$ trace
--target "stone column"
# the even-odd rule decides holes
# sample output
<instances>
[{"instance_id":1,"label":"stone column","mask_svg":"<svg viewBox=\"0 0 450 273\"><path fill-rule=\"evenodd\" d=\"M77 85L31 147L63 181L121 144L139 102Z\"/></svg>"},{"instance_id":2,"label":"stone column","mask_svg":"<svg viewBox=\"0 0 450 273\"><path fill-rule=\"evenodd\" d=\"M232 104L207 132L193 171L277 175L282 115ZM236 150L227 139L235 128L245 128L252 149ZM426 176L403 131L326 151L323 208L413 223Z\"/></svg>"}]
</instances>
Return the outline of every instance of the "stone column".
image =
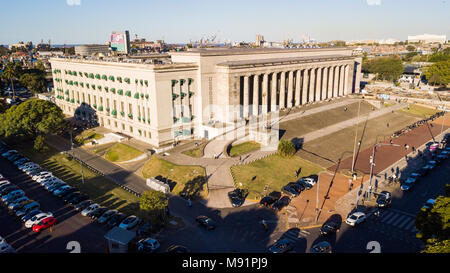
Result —
<instances>
[{"instance_id":1,"label":"stone column","mask_svg":"<svg viewBox=\"0 0 450 273\"><path fill-rule=\"evenodd\" d=\"M259 104L259 74L255 75L254 74L253 89L253 102L252 115L254 116L258 116Z\"/></svg>"},{"instance_id":2,"label":"stone column","mask_svg":"<svg viewBox=\"0 0 450 273\"><path fill-rule=\"evenodd\" d=\"M350 67L349 65L345 65L345 69L344 86L344 95L348 95L350 93L349 90L349 71Z\"/></svg>"},{"instance_id":3,"label":"stone column","mask_svg":"<svg viewBox=\"0 0 450 273\"><path fill-rule=\"evenodd\" d=\"M344 94L344 81L345 67L346 66L342 65L340 67L340 73L339 88L339 92L340 96L343 96Z\"/></svg>"},{"instance_id":4,"label":"stone column","mask_svg":"<svg viewBox=\"0 0 450 273\"><path fill-rule=\"evenodd\" d=\"M334 82L333 91L334 97L338 97L339 95L338 89L339 79L339 68L340 67L336 66L332 69L334 69Z\"/></svg>"},{"instance_id":5,"label":"stone column","mask_svg":"<svg viewBox=\"0 0 450 273\"><path fill-rule=\"evenodd\" d=\"M186 97L182 98L183 112L183 117L189 118L189 117L193 114L189 112L189 97L188 84L187 80L185 80L182 86L182 91L180 91L186 95L184 96ZM141 101L140 99L139 101Z\"/></svg>"},{"instance_id":6,"label":"stone column","mask_svg":"<svg viewBox=\"0 0 450 273\"><path fill-rule=\"evenodd\" d=\"M285 107L285 93L286 85L285 87L286 77L286 72L281 72L281 76L280 81L281 81L280 86L280 90L279 105L279 109L284 109Z\"/></svg>"},{"instance_id":7,"label":"stone column","mask_svg":"<svg viewBox=\"0 0 450 273\"><path fill-rule=\"evenodd\" d=\"M288 86L287 103L287 108L292 108L293 106L294 88L294 71L290 71L288 75L289 79L288 82Z\"/></svg>"},{"instance_id":8,"label":"stone column","mask_svg":"<svg viewBox=\"0 0 450 273\"><path fill-rule=\"evenodd\" d=\"M309 89L308 98L308 102L310 102L314 101L315 95L316 90L315 89L315 70L317 68L313 68L311 69L310 80Z\"/></svg>"},{"instance_id":9,"label":"stone column","mask_svg":"<svg viewBox=\"0 0 450 273\"><path fill-rule=\"evenodd\" d=\"M300 87L301 89L301 70L297 70L296 73L295 91L294 99L295 101L294 105L297 106L299 106L301 102L300 99L301 95L300 91L301 93Z\"/></svg>"},{"instance_id":10,"label":"stone column","mask_svg":"<svg viewBox=\"0 0 450 273\"><path fill-rule=\"evenodd\" d=\"M322 92L321 99L323 100L327 99L328 81L328 67L324 67L323 70L322 90Z\"/></svg>"},{"instance_id":11,"label":"stone column","mask_svg":"<svg viewBox=\"0 0 450 273\"><path fill-rule=\"evenodd\" d=\"M319 101L321 100L322 84L322 69L320 66L317 70L317 77L315 91L315 101Z\"/></svg>"},{"instance_id":12,"label":"stone column","mask_svg":"<svg viewBox=\"0 0 450 273\"><path fill-rule=\"evenodd\" d=\"M262 90L262 115L267 114L268 110L268 75L266 72L263 76L263 80L262 85L263 83Z\"/></svg>"},{"instance_id":13,"label":"stone column","mask_svg":"<svg viewBox=\"0 0 450 273\"><path fill-rule=\"evenodd\" d=\"M303 72L303 80L302 93L301 100L302 100L301 104L303 105L307 103L307 98L309 83L309 69L304 69Z\"/></svg>"},{"instance_id":14,"label":"stone column","mask_svg":"<svg viewBox=\"0 0 450 273\"><path fill-rule=\"evenodd\" d=\"M277 108L276 97L277 99L277 76L278 74L279 73L276 72L272 73L271 90L271 111L275 111L279 110Z\"/></svg>"},{"instance_id":15,"label":"stone column","mask_svg":"<svg viewBox=\"0 0 450 273\"><path fill-rule=\"evenodd\" d=\"M333 98L334 96L333 90L333 86L334 74L333 67L328 67L329 73L328 77L328 81L327 94L328 92L327 98Z\"/></svg>"},{"instance_id":16,"label":"stone column","mask_svg":"<svg viewBox=\"0 0 450 273\"><path fill-rule=\"evenodd\" d=\"M244 76L244 84L243 101L243 118L247 118L249 115L249 76Z\"/></svg>"}]
</instances>

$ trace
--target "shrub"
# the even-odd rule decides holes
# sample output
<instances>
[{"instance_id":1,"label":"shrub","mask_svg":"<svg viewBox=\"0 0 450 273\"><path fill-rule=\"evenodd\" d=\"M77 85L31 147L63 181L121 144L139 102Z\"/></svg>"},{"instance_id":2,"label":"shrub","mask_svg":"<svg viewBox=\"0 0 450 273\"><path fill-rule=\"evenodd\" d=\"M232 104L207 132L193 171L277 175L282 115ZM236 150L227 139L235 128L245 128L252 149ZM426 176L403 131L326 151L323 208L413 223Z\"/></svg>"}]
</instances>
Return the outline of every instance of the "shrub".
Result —
<instances>
[{"instance_id":1,"label":"shrub","mask_svg":"<svg viewBox=\"0 0 450 273\"><path fill-rule=\"evenodd\" d=\"M296 151L294 144L293 145L292 141L281 140L279 143L278 147L278 151L281 156L286 157L290 157L294 155Z\"/></svg>"}]
</instances>

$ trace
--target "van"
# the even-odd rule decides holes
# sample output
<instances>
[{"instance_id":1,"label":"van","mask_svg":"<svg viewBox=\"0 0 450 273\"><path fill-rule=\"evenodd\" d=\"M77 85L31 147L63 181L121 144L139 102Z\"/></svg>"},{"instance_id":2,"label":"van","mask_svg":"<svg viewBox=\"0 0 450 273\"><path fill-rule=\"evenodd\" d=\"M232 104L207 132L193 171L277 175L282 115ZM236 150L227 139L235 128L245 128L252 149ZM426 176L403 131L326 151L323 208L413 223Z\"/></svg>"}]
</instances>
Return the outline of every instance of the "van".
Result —
<instances>
[{"instance_id":1,"label":"van","mask_svg":"<svg viewBox=\"0 0 450 273\"><path fill-rule=\"evenodd\" d=\"M17 210L16 216L23 216L34 210L40 209L40 205L37 201L30 203L25 205L23 208L18 211Z\"/></svg>"}]
</instances>

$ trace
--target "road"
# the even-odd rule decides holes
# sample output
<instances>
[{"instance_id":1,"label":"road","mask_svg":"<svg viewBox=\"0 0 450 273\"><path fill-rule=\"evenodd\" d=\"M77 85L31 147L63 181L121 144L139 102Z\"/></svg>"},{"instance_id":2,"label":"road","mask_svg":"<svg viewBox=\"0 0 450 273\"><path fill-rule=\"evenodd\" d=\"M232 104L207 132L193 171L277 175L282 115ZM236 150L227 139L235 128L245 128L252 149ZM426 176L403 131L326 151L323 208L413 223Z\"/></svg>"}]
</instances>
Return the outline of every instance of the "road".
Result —
<instances>
[{"instance_id":1,"label":"road","mask_svg":"<svg viewBox=\"0 0 450 273\"><path fill-rule=\"evenodd\" d=\"M39 233L35 233L30 229L25 228L19 217L9 213L7 208L3 206L0 207L0 235L20 253L68 253L67 247L67 243L71 241L76 241L80 243L82 252L97 253L106 253L106 243L103 237L107 231L103 228L94 223L88 218L82 216L61 200L46 190L27 175L19 170L12 164L4 158L0 156L1 174L7 178L11 183L15 184L21 188L29 198L39 202L41 206L41 210L45 212L50 211L56 218L56 225L51 229L45 230Z\"/></svg>"}]
</instances>

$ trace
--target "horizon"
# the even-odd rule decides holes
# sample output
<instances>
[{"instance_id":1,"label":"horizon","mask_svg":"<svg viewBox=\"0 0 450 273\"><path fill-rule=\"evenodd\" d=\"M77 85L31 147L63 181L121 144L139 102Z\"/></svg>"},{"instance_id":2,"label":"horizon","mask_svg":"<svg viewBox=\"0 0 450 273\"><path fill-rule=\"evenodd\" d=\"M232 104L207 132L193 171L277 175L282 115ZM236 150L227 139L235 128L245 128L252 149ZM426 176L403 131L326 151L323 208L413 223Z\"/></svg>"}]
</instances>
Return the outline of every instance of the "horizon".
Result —
<instances>
[{"instance_id":1,"label":"horizon","mask_svg":"<svg viewBox=\"0 0 450 273\"><path fill-rule=\"evenodd\" d=\"M450 15L450 7L446 0L433 0L429 1L419 0L352 0L334 1L330 0L308 1L280 0L275 6L272 1L264 0L259 1L251 0L242 3L236 0L224 2L200 0L187 1L179 0L162 1L158 0L147 1L141 0L128 1L126 5L120 0L43 0L38 2L29 0L21 0L4 3L5 21L14 21L15 27L0 29L0 44L7 45L30 41L34 44L51 40L51 44L105 44L109 39L111 32L117 30L130 30L130 40L134 40L135 34L149 41L162 40L170 44L184 44L204 38L216 37L216 41L225 42L245 42L254 41L257 34L262 34L267 41L279 42L289 39L299 42L308 37L319 42L338 40L348 41L355 40L378 40L391 39L405 41L409 35L429 34L450 36ZM22 11L21 20L16 20L15 10L22 9L24 5L31 8Z\"/></svg>"}]
</instances>

